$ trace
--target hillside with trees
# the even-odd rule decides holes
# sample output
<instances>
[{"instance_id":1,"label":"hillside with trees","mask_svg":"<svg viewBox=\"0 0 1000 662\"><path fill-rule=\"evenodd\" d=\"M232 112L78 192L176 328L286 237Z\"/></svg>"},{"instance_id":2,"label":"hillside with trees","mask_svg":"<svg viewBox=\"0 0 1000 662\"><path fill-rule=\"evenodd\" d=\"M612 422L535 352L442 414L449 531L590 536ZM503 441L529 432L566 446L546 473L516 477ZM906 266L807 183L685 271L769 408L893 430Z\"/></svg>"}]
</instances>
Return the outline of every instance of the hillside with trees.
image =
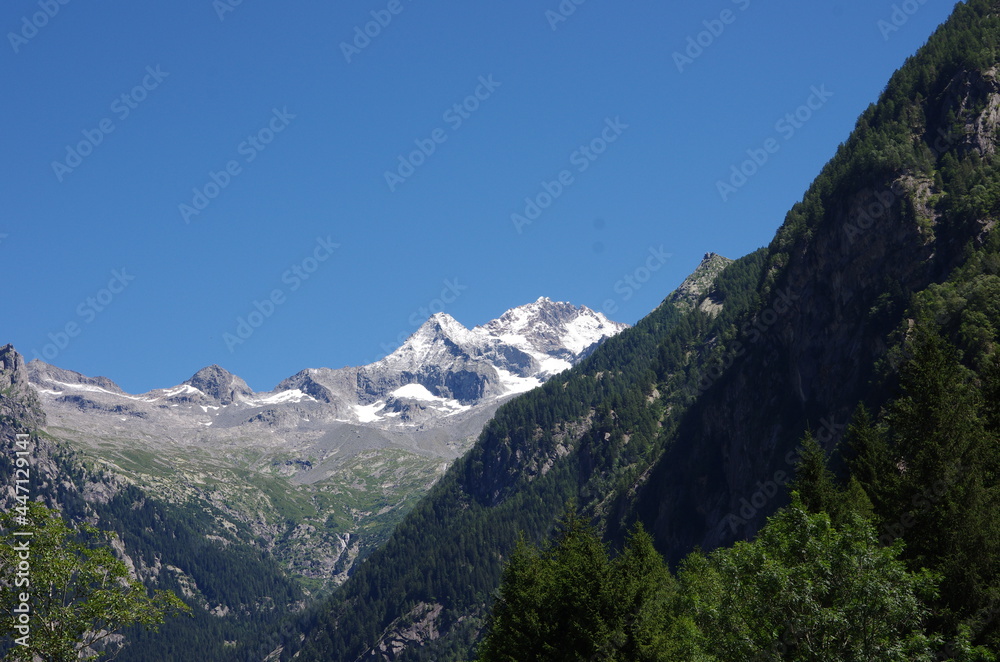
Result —
<instances>
[{"instance_id":1,"label":"hillside with trees","mask_svg":"<svg viewBox=\"0 0 1000 662\"><path fill-rule=\"evenodd\" d=\"M996 163L1000 2L975 0L957 5L954 16L898 71L782 225L770 246L731 264L694 308L663 305L631 330L608 342L578 368L502 408L474 446L331 601L300 626L309 633L298 659L470 660L490 620L489 612L508 561L541 565L562 553L548 546L567 504L613 549L623 549L638 522L681 581L716 584L706 595L750 597L755 590L723 581L735 568L813 541L792 535L793 520L815 539L815 558L787 559L774 579L745 577L746 582L803 579L833 564L869 563L892 576L892 601L877 605L886 627L876 636L898 656L939 655L945 646L996 648L994 521L987 504L996 503L996 368L998 250L993 229L999 205ZM803 436L815 438L830 466L812 472L831 481L791 509L787 486L801 461ZM621 640L622 615L573 614L594 626L593 641ZM678 628L695 638L714 616L677 608ZM821 592L804 597L822 608L851 613L850 595ZM803 659L851 659L851 653L818 646ZM764 649L789 635L772 632L753 644ZM857 577L856 592L872 591L873 575ZM773 618L790 618L789 605L775 604ZM600 567L597 550L573 548ZM734 633L766 623L727 623ZM701 651L728 660L735 648ZM903 618L900 606L920 606ZM287 639L286 657L299 648Z\"/></svg>"}]
</instances>

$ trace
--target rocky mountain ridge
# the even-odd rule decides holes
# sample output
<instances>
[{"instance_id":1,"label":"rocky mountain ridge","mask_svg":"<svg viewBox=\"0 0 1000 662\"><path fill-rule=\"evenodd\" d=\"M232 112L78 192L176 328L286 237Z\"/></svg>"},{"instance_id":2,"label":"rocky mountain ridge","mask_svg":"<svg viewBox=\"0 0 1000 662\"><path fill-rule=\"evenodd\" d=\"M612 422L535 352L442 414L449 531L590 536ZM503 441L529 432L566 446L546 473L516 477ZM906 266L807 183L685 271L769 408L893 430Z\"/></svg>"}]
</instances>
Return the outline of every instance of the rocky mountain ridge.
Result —
<instances>
[{"instance_id":1,"label":"rocky mountain ridge","mask_svg":"<svg viewBox=\"0 0 1000 662\"><path fill-rule=\"evenodd\" d=\"M487 324L469 330L445 313L435 314L392 354L370 365L337 369L309 368L280 382L273 391L256 393L243 380L215 364L202 369L181 384L136 395L126 393L107 377L89 377L35 360L27 365L31 382L52 411L64 410L62 405L146 419L155 418L159 409L183 408L195 414L185 427L232 427L264 421L285 427L319 419L335 423L373 424L383 428L432 426L447 418L537 387L547 378L570 367L591 352L596 345L627 327L586 308L542 298L531 304L515 308ZM232 406L253 414L249 416L227 415L220 410ZM292 423L286 411L295 411L301 420Z\"/></svg>"}]
</instances>

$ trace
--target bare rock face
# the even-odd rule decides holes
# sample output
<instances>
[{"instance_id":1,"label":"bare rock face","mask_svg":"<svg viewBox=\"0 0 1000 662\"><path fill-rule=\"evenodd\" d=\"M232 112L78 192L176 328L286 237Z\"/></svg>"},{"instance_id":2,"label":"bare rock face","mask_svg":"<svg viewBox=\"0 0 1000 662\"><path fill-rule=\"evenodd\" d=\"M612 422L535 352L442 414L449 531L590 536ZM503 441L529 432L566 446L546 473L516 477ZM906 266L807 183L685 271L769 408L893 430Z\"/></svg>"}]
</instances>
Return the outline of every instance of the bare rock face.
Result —
<instances>
[{"instance_id":1,"label":"bare rock face","mask_svg":"<svg viewBox=\"0 0 1000 662\"><path fill-rule=\"evenodd\" d=\"M998 69L994 67L984 72L963 70L953 77L946 90L946 95L940 108L943 120L950 115L956 117L964 126L963 134L958 150L968 153L976 150L982 157L996 154L997 144L997 131L1000 126L1000 80L998 80Z\"/></svg>"},{"instance_id":2,"label":"bare rock face","mask_svg":"<svg viewBox=\"0 0 1000 662\"><path fill-rule=\"evenodd\" d=\"M439 604L431 604L420 602L408 614L390 624L379 643L369 652L368 657L376 659L382 662L392 662L398 659L403 652L412 647L420 647L439 638L438 622L444 607Z\"/></svg>"},{"instance_id":3,"label":"bare rock face","mask_svg":"<svg viewBox=\"0 0 1000 662\"><path fill-rule=\"evenodd\" d=\"M62 369L35 359L27 364L28 375L31 382L36 384L50 382L76 385L93 386L114 393L123 393L122 389L112 380L104 376L89 377L73 371Z\"/></svg>"},{"instance_id":4,"label":"bare rock face","mask_svg":"<svg viewBox=\"0 0 1000 662\"><path fill-rule=\"evenodd\" d=\"M253 392L244 380L230 373L217 365L213 365L202 369L184 383L197 389L209 397L224 405L230 404L241 397L246 398L252 396Z\"/></svg>"},{"instance_id":5,"label":"bare rock face","mask_svg":"<svg viewBox=\"0 0 1000 662\"><path fill-rule=\"evenodd\" d=\"M41 402L29 382L29 375L22 356L14 349L13 345L8 344L0 349L0 416L11 422L16 422L20 425L34 428L46 424Z\"/></svg>"},{"instance_id":6,"label":"bare rock face","mask_svg":"<svg viewBox=\"0 0 1000 662\"><path fill-rule=\"evenodd\" d=\"M706 296L719 274L734 261L714 253L710 252L705 254L703 260L692 274L686 278L680 286L664 300L664 304L672 304L683 312L687 312L697 307L711 314L717 314L722 307Z\"/></svg>"},{"instance_id":7,"label":"bare rock face","mask_svg":"<svg viewBox=\"0 0 1000 662\"><path fill-rule=\"evenodd\" d=\"M36 433L50 422L44 410L44 396L40 398L32 379L61 380L87 388L99 388L96 383L121 392L111 381L104 378L85 378L77 373L61 370L37 361L26 364L21 356L10 344L0 348L0 445L9 444L12 449L18 434L30 434L32 482L40 495L55 486L68 492L79 492L86 503L107 503L122 487L121 481L81 466L76 483L69 479L65 472L60 470L60 461L56 459L63 452L52 439ZM16 494L12 484L0 491L0 509L6 508ZM58 503L47 500L46 505L58 508ZM72 402L61 406L74 406Z\"/></svg>"}]
</instances>

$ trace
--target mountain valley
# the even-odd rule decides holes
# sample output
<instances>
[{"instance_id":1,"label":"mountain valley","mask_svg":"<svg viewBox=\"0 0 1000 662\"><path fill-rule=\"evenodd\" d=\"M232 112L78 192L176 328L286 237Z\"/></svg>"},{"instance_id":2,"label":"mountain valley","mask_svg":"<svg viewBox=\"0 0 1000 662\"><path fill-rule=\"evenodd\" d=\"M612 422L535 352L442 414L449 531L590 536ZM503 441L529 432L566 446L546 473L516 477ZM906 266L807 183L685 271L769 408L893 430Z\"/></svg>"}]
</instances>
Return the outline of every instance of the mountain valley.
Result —
<instances>
[{"instance_id":1,"label":"mountain valley","mask_svg":"<svg viewBox=\"0 0 1000 662\"><path fill-rule=\"evenodd\" d=\"M470 331L442 312L432 317L392 354L371 365L355 368L304 370L280 383L273 391L255 394L243 380L216 365L204 368L180 385L137 395L125 393L110 379L88 377L33 360L26 371L48 420L45 431L99 467L171 503L201 503L216 513L221 538L237 525L244 526L294 574L312 581L312 587L326 590L345 579L354 561L382 543L395 523L469 446L500 404L576 364L601 342L626 327L589 310L542 298Z\"/></svg>"}]
</instances>

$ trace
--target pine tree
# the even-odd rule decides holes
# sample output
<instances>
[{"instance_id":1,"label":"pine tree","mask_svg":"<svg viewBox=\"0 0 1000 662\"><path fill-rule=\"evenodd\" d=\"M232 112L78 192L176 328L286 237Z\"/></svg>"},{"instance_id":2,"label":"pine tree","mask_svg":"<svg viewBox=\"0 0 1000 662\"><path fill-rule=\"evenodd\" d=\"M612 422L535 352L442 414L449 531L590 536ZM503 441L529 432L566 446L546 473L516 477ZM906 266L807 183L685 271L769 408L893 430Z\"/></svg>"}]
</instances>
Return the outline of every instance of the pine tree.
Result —
<instances>
[{"instance_id":1,"label":"pine tree","mask_svg":"<svg viewBox=\"0 0 1000 662\"><path fill-rule=\"evenodd\" d=\"M790 490L798 493L804 506L812 513L825 512L832 515L839 515L840 503L838 489L834 475L829 469L826 453L810 431L807 431L801 443L801 450L796 470L796 476L790 486Z\"/></svg>"},{"instance_id":2,"label":"pine tree","mask_svg":"<svg viewBox=\"0 0 1000 662\"><path fill-rule=\"evenodd\" d=\"M856 410L845 437L845 443L849 451L848 464L852 480L857 482L877 511L884 513L897 498L901 473L898 459L890 449L885 432L876 424L867 408L862 403Z\"/></svg>"},{"instance_id":3,"label":"pine tree","mask_svg":"<svg viewBox=\"0 0 1000 662\"><path fill-rule=\"evenodd\" d=\"M950 631L964 620L975 626L975 614L990 609L1000 597L1000 517L995 508L1000 493L997 481L999 464L997 436L987 431L981 412L984 401L973 375L960 362L957 350L925 325L918 325L913 341L913 358L904 366L901 376L902 396L892 404L886 417L890 444L899 456L900 475L894 507L882 509L884 537L905 539L907 556L913 567L928 567L943 575L937 622ZM997 619L991 620L977 636L977 641L998 642Z\"/></svg>"},{"instance_id":4,"label":"pine tree","mask_svg":"<svg viewBox=\"0 0 1000 662\"><path fill-rule=\"evenodd\" d=\"M610 637L609 609L613 608L608 553L593 529L577 516L567 516L556 539L540 551L520 540L504 571L502 584L494 607L489 631L479 651L481 662L527 662L534 660L592 659L602 651Z\"/></svg>"},{"instance_id":5,"label":"pine tree","mask_svg":"<svg viewBox=\"0 0 1000 662\"><path fill-rule=\"evenodd\" d=\"M810 514L798 499L771 519L755 541L717 550L707 557L694 554L684 562L679 578L701 632L703 649L715 660L793 660L799 662L855 661L860 662L929 662L932 658L932 639L925 631L923 618L928 610L921 600L933 587L933 578L925 573L911 573L897 557L901 546L880 547L873 525L856 516L840 527L834 527L826 513Z\"/></svg>"}]
</instances>

